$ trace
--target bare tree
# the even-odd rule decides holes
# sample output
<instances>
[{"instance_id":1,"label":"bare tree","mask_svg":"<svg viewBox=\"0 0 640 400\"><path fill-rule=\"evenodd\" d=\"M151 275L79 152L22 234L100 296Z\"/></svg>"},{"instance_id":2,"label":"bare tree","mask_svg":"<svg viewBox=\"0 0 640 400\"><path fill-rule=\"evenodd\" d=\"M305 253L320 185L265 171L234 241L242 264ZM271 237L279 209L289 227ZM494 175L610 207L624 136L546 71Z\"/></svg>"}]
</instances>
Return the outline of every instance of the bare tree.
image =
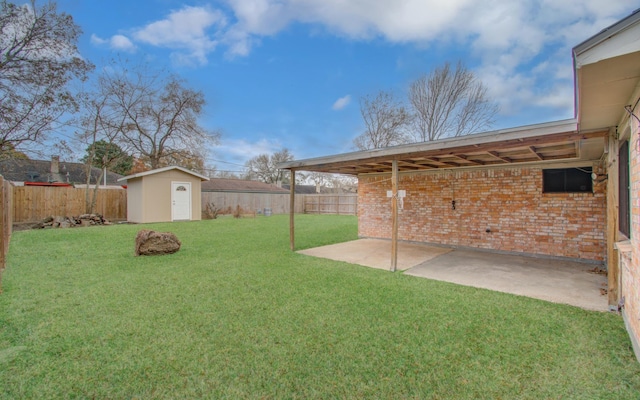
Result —
<instances>
[{"instance_id":1,"label":"bare tree","mask_svg":"<svg viewBox=\"0 0 640 400\"><path fill-rule=\"evenodd\" d=\"M409 89L409 98L414 116L413 121L414 129L413 133L415 141L430 141L445 137L466 135L486 129L492 126L494 122L494 118L498 111L498 105L488 100L487 89L460 61L456 66L454 70L448 62L427 75L423 76L412 83Z\"/></svg>"},{"instance_id":2,"label":"bare tree","mask_svg":"<svg viewBox=\"0 0 640 400\"><path fill-rule=\"evenodd\" d=\"M161 167L165 166L174 165L180 166L201 174L206 174L205 154L197 148L192 150L186 150L173 152L162 159L159 166Z\"/></svg>"},{"instance_id":3,"label":"bare tree","mask_svg":"<svg viewBox=\"0 0 640 400\"><path fill-rule=\"evenodd\" d=\"M81 100L83 108L83 113L80 119L82 130L76 133L76 138L87 146L87 153L83 159L85 163L86 182L85 191L85 213L93 213L96 204L99 185L106 171L118 162L122 154L111 151L103 151L117 146L121 151L123 150L114 142L121 136L126 120L126 116L119 112L110 87L104 77L99 77L95 91L82 93ZM91 188L91 171L94 165L100 167L100 175Z\"/></svg>"},{"instance_id":4,"label":"bare tree","mask_svg":"<svg viewBox=\"0 0 640 400\"><path fill-rule=\"evenodd\" d=\"M358 178L350 175L332 174L330 181L330 185L333 189L335 193L357 193L358 182Z\"/></svg>"},{"instance_id":5,"label":"bare tree","mask_svg":"<svg viewBox=\"0 0 640 400\"><path fill-rule=\"evenodd\" d=\"M357 190L357 177L338 174L317 172L309 172L305 178L305 181L313 183L316 187L316 192L320 193L322 187L324 192L337 193L355 193Z\"/></svg>"},{"instance_id":6,"label":"bare tree","mask_svg":"<svg viewBox=\"0 0 640 400\"><path fill-rule=\"evenodd\" d=\"M360 99L360 108L362 117L365 124L365 131L354 139L354 144L357 149L362 150L366 150L391 146L406 143L407 139L405 129L410 120L410 116L403 105L395 99L391 92L381 91L374 97L367 95Z\"/></svg>"},{"instance_id":7,"label":"bare tree","mask_svg":"<svg viewBox=\"0 0 640 400\"><path fill-rule=\"evenodd\" d=\"M237 172L225 170L215 170L210 172L209 176L214 178L229 179L241 179Z\"/></svg>"},{"instance_id":8,"label":"bare tree","mask_svg":"<svg viewBox=\"0 0 640 400\"><path fill-rule=\"evenodd\" d=\"M248 179L257 179L263 182L272 184L283 183L287 180L288 176L287 171L276 168L278 164L284 162L293 160L294 156L290 153L288 149L285 148L280 151L276 152L271 155L267 154L261 154L249 160L245 165L247 171L246 175Z\"/></svg>"},{"instance_id":9,"label":"bare tree","mask_svg":"<svg viewBox=\"0 0 640 400\"><path fill-rule=\"evenodd\" d=\"M331 178L331 174L319 172L310 172L305 176L306 180L312 182L315 187L316 193L321 193L321 188L327 184Z\"/></svg>"},{"instance_id":10,"label":"bare tree","mask_svg":"<svg viewBox=\"0 0 640 400\"><path fill-rule=\"evenodd\" d=\"M64 13L58 13L54 2L48 2L41 7L36 7L36 1L32 0L26 5L17 5L4 0L0 0L0 154L8 149L16 149L25 144L37 142L49 131L56 128L62 117L77 111L78 105L66 85L73 79L84 79L93 66L79 56L76 43L82 32L79 26L75 24L71 16Z\"/></svg>"},{"instance_id":11,"label":"bare tree","mask_svg":"<svg viewBox=\"0 0 640 400\"><path fill-rule=\"evenodd\" d=\"M189 162L187 167L202 164L207 144L218 143L219 133L206 130L197 121L202 114L205 103L204 93L186 87L185 82L172 75L165 77L139 69L134 71L124 70L105 76L105 84L108 88L118 115L125 117L120 138L121 142L132 151L137 158L153 169L173 163Z\"/></svg>"}]
</instances>

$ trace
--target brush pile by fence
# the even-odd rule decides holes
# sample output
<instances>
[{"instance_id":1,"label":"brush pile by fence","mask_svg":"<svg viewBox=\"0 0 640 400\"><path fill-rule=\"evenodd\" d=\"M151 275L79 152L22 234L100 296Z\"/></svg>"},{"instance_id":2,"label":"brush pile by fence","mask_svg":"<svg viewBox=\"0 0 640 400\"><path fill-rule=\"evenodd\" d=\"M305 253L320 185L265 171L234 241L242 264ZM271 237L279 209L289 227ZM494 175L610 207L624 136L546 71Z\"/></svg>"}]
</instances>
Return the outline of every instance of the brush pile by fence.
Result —
<instances>
[{"instance_id":1,"label":"brush pile by fence","mask_svg":"<svg viewBox=\"0 0 640 400\"><path fill-rule=\"evenodd\" d=\"M59 228L63 228L80 227L98 225L110 225L112 224L100 214L81 214L83 215L70 217L66 216L51 216L47 217L38 223L32 226L32 229Z\"/></svg>"}]
</instances>

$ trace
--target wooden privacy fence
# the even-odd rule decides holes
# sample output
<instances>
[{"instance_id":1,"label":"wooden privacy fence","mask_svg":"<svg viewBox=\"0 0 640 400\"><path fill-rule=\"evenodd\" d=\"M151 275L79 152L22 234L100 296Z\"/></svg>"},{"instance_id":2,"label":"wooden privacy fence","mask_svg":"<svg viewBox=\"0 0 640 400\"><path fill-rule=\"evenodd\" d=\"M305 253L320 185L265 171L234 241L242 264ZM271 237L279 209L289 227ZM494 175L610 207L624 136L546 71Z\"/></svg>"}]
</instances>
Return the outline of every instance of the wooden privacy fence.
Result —
<instances>
[{"instance_id":1,"label":"wooden privacy fence","mask_svg":"<svg viewBox=\"0 0 640 400\"><path fill-rule=\"evenodd\" d=\"M5 181L3 177L0 174L0 293L2 290L1 284L2 278L2 273L6 265L6 255L8 252L10 239L12 232L12 226L13 222L12 217L12 202L13 194L12 189L13 185L9 181Z\"/></svg>"},{"instance_id":2,"label":"wooden privacy fence","mask_svg":"<svg viewBox=\"0 0 640 400\"><path fill-rule=\"evenodd\" d=\"M249 193L227 192L202 192L202 207L204 211L207 204L211 203L217 208L223 210L232 210L239 206L246 211L264 211L265 208L271 209L273 214L285 214L290 212L290 194L284 193ZM295 213L326 214L357 215L357 194L295 194Z\"/></svg>"},{"instance_id":3,"label":"wooden privacy fence","mask_svg":"<svg viewBox=\"0 0 640 400\"><path fill-rule=\"evenodd\" d=\"M13 223L30 223L37 222L49 216L77 216L85 213L85 189L80 189L69 187L25 186L13 186ZM99 189L94 213L102 214L106 219L114 221L127 220L127 191L123 189Z\"/></svg>"},{"instance_id":4,"label":"wooden privacy fence","mask_svg":"<svg viewBox=\"0 0 640 400\"><path fill-rule=\"evenodd\" d=\"M2 187L7 199L3 204L3 211L10 215L12 223L33 223L37 222L49 216L77 216L85 213L85 189L78 189L70 187L26 186L13 186L8 182L4 182ZM219 209L234 209L238 206L247 211L263 211L269 208L273 214L285 214L290 212L290 195L286 193L249 193L227 192L202 192L201 197L203 210L207 204L212 203ZM357 210L357 194L325 194L311 195L296 194L295 199L295 213L356 215ZM101 214L108 220L117 221L127 220L127 191L122 189L99 189L96 206L94 212ZM10 227L11 223L3 224L3 228Z\"/></svg>"},{"instance_id":5,"label":"wooden privacy fence","mask_svg":"<svg viewBox=\"0 0 640 400\"><path fill-rule=\"evenodd\" d=\"M309 194L304 196L304 213L315 214L328 214L351 215L357 215L357 194Z\"/></svg>"},{"instance_id":6,"label":"wooden privacy fence","mask_svg":"<svg viewBox=\"0 0 640 400\"><path fill-rule=\"evenodd\" d=\"M202 192L201 196L202 200L202 209L204 210L207 204L213 204L217 208L223 210L229 209L234 209L239 205L243 210L254 212L259 210L264 212L264 209L270 209L273 214L285 214L290 212L290 194L286 193L250 193L228 192ZM296 214L304 212L304 195L296 194L294 202Z\"/></svg>"}]
</instances>

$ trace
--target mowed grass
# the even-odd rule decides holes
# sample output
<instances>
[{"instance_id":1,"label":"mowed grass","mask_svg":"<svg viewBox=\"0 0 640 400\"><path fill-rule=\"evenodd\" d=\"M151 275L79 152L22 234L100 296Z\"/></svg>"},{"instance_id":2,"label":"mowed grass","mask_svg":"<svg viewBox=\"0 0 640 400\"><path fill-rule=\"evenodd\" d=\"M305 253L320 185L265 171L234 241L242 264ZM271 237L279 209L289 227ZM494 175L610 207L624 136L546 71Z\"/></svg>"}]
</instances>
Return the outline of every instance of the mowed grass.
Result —
<instances>
[{"instance_id":1,"label":"mowed grass","mask_svg":"<svg viewBox=\"0 0 640 400\"><path fill-rule=\"evenodd\" d=\"M0 397L5 398L93 398L126 399L228 398L301 399L322 398L515 399L640 399L640 367L635 359L620 316L466 287L299 255L289 250L287 215L236 220L231 218L187 223L117 226L16 232L13 236L0 299ZM307 248L357 238L355 217L297 215L297 248ZM177 254L158 257L133 257L134 234L141 228L175 232L184 245Z\"/></svg>"}]
</instances>

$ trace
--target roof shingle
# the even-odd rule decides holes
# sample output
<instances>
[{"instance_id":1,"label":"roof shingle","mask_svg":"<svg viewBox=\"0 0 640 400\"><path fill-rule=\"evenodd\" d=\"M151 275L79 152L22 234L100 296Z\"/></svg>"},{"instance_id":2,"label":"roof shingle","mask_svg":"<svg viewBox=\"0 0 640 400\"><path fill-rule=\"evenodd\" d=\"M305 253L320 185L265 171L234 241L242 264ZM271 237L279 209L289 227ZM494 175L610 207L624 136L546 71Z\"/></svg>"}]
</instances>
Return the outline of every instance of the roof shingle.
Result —
<instances>
[{"instance_id":1,"label":"roof shingle","mask_svg":"<svg viewBox=\"0 0 640 400\"><path fill-rule=\"evenodd\" d=\"M59 162L58 173L55 173L55 166L52 170L52 162L43 160L5 159L0 161L0 174L7 180L14 182L32 182L55 183L87 184L86 165L82 163L64 162ZM107 170L106 181L107 185L121 185L116 181L123 176ZM101 170L92 166L90 174L91 178L90 183L95 185L100 176Z\"/></svg>"},{"instance_id":2,"label":"roof shingle","mask_svg":"<svg viewBox=\"0 0 640 400\"><path fill-rule=\"evenodd\" d=\"M256 181L233 179L212 178L208 181L202 182L201 188L203 192L211 192L215 191L222 192L253 192L276 193L288 193L288 190L278 187L274 185Z\"/></svg>"}]
</instances>

